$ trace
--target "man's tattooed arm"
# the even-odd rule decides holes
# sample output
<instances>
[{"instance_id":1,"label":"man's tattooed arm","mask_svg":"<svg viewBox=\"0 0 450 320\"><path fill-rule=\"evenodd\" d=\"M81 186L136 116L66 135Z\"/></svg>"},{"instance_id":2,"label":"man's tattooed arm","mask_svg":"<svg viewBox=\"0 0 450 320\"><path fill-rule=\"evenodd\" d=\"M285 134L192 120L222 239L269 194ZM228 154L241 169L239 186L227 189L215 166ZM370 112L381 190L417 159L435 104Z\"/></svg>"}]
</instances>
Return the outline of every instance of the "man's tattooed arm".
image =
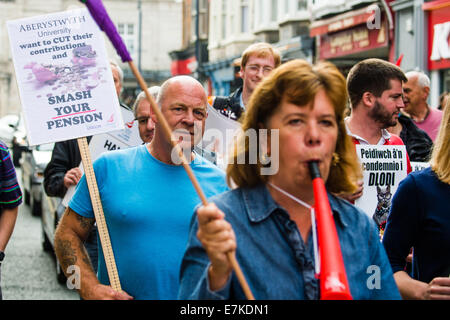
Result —
<instances>
[{"instance_id":1,"label":"man's tattooed arm","mask_svg":"<svg viewBox=\"0 0 450 320\"><path fill-rule=\"evenodd\" d=\"M59 224L55 233L55 252L58 260L63 270L67 276L67 271L70 266L78 266L81 274L81 287L84 284L88 285L89 283L94 284L98 282L86 250L83 243L87 238L92 227L96 219L84 218L69 208L67 208Z\"/></svg>"}]
</instances>

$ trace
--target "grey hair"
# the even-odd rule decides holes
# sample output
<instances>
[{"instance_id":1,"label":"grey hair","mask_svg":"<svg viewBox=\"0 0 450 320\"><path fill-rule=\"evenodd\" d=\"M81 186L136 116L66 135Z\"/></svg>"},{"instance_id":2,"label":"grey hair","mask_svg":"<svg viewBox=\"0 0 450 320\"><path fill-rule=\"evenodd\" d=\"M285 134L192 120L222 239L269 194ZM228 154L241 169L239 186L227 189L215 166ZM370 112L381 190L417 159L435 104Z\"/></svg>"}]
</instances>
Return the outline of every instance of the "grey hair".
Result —
<instances>
[{"instance_id":1,"label":"grey hair","mask_svg":"<svg viewBox=\"0 0 450 320\"><path fill-rule=\"evenodd\" d=\"M142 99L146 99L146 96L145 91L141 91L136 98L136 99L133 106L133 110L135 118L137 117L137 108L139 104ZM151 86L153 87L149 87L148 90L151 96L154 98L155 102L156 102L160 88L159 86Z\"/></svg>"},{"instance_id":2,"label":"grey hair","mask_svg":"<svg viewBox=\"0 0 450 320\"><path fill-rule=\"evenodd\" d=\"M431 82L430 81L429 77L423 72L422 71L412 70L414 71L410 71L405 74L408 79L409 79L412 77L417 77L418 81L418 84L422 87L420 88L430 87Z\"/></svg>"},{"instance_id":3,"label":"grey hair","mask_svg":"<svg viewBox=\"0 0 450 320\"><path fill-rule=\"evenodd\" d=\"M119 79L121 84L123 84L123 80L124 76L123 71L120 67L114 60L110 60L111 67L112 66L114 66L117 70L119 74Z\"/></svg>"}]
</instances>

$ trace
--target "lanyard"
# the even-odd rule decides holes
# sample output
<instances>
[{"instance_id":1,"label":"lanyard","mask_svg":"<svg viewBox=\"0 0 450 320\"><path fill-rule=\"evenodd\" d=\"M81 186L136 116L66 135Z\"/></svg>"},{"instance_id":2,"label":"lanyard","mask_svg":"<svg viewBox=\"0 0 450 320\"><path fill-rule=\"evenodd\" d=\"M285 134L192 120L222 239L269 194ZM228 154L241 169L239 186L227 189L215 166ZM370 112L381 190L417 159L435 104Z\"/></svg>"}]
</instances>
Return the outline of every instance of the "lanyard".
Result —
<instances>
[{"instance_id":1,"label":"lanyard","mask_svg":"<svg viewBox=\"0 0 450 320\"><path fill-rule=\"evenodd\" d=\"M314 207L301 200L280 188L273 184L269 182L268 183L269 185L278 191L296 202L310 210L311 216L312 230L313 246L315 265L315 271L316 275L319 275L320 271L320 260L318 252L318 248L317 239L316 229L315 212Z\"/></svg>"}]
</instances>

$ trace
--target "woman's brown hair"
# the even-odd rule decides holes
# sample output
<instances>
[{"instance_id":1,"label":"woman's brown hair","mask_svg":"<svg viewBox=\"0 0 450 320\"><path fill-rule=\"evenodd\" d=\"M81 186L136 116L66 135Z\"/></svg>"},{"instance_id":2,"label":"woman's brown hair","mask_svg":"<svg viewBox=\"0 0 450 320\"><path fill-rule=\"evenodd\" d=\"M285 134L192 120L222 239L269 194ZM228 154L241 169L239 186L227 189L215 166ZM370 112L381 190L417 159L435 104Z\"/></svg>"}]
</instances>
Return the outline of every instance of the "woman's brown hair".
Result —
<instances>
[{"instance_id":1,"label":"woman's brown hair","mask_svg":"<svg viewBox=\"0 0 450 320\"><path fill-rule=\"evenodd\" d=\"M326 184L329 191L336 193L352 193L357 189L356 182L362 175L361 167L357 159L354 145L346 131L344 120L344 114L348 98L345 79L338 69L332 64L328 62L322 62L316 65L311 65L306 61L297 59L283 64L272 72L255 90L252 95L242 123L242 133L250 129L258 130L262 126L266 129L268 120L279 107L284 96L289 103L304 106L312 102L319 89L324 89L334 107L338 128L338 137L335 151L338 156L339 161L331 166L329 176ZM249 139L241 133L234 148L227 170L227 179L230 186L232 180L238 187L252 187L266 182L268 177L260 174L262 165L258 158L256 165L249 163ZM246 163L238 163L238 157L242 157L242 153L245 155ZM258 139L258 147L262 143Z\"/></svg>"}]
</instances>

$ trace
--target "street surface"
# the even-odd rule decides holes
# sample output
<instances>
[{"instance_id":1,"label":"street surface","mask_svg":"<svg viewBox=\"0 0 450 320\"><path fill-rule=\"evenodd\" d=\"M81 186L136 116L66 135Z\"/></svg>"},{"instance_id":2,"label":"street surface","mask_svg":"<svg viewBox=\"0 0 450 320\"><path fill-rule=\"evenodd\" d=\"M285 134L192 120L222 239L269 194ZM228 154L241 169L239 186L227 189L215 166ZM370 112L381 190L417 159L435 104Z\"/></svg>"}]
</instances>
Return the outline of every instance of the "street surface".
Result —
<instances>
[{"instance_id":1,"label":"street surface","mask_svg":"<svg viewBox=\"0 0 450 320\"><path fill-rule=\"evenodd\" d=\"M29 206L23 203L20 207L14 231L5 252L6 256L2 264L1 275L1 279L3 295L3 300L78 300L80 295L74 290L70 290L64 285L58 283L56 277L56 271L55 261L51 254L43 251L41 242L42 240L41 222L40 217L32 217ZM18 177L21 184L20 173L20 169L16 169Z\"/></svg>"}]
</instances>

